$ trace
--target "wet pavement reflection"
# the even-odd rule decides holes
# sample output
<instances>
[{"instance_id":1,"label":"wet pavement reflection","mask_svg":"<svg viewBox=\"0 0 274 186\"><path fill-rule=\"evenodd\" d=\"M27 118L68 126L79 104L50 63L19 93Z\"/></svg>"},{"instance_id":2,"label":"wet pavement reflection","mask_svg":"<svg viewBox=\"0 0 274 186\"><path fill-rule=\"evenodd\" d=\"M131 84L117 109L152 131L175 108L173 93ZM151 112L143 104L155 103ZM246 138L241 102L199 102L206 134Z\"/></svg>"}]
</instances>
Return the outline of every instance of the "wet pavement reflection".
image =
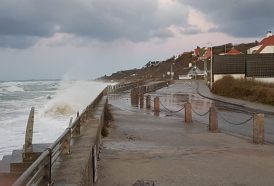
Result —
<instances>
[{"instance_id":1,"label":"wet pavement reflection","mask_svg":"<svg viewBox=\"0 0 274 186\"><path fill-rule=\"evenodd\" d=\"M218 112L218 119L219 129L223 132L233 133L245 136L252 137L253 133L253 112L242 107L221 102L213 101L209 99L202 97L197 93L197 83L194 81L181 81L174 84L151 93L145 94L151 96L150 102L151 108L149 109L146 108L145 98L144 101L144 108L140 108L138 105L134 106L131 104L130 93L129 91L121 94L115 94L109 95L109 103L125 111L133 113L136 112L141 112L145 114L148 114L161 117L169 117L184 118L184 103L190 102L192 106L192 112L193 122L197 122L208 126L209 114L209 108L213 105L217 108ZM274 143L274 115L265 115L265 141L267 142ZM158 96L160 100L160 112L158 113L153 112L154 110L153 105L153 101L156 96Z\"/></svg>"}]
</instances>

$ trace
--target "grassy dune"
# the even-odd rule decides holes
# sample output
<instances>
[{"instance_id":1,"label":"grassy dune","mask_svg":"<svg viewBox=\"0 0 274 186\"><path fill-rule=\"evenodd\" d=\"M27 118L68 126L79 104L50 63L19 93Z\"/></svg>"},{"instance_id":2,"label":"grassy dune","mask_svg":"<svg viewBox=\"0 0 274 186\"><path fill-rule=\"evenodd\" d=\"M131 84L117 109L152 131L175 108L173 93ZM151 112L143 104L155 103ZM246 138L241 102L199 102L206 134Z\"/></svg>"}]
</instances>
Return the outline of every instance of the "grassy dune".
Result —
<instances>
[{"instance_id":1,"label":"grassy dune","mask_svg":"<svg viewBox=\"0 0 274 186\"><path fill-rule=\"evenodd\" d=\"M240 99L256 102L264 103L265 104L274 105L274 83L264 83L253 80L237 79L232 78L234 77L229 76L225 76L225 77L215 82L213 86L213 93L223 96Z\"/></svg>"}]
</instances>

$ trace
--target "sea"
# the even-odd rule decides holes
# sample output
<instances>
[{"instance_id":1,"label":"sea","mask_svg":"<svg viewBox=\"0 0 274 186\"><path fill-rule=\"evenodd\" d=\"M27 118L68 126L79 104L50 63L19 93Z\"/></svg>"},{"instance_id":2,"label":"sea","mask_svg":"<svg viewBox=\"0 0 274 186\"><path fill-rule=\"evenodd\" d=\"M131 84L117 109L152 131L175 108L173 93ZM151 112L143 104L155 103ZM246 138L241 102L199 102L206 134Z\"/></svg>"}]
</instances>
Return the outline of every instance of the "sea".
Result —
<instances>
[{"instance_id":1,"label":"sea","mask_svg":"<svg viewBox=\"0 0 274 186\"><path fill-rule=\"evenodd\" d=\"M81 113L87 105L93 101L93 100L107 85L106 83L86 80L34 80L32 81L18 81L0 82L0 161L4 155L12 154L12 150L18 149L22 149L25 139L25 133L29 114L31 107L35 108L34 122L33 143L52 143L57 139L68 126L71 117L75 118L78 111Z\"/></svg>"}]
</instances>

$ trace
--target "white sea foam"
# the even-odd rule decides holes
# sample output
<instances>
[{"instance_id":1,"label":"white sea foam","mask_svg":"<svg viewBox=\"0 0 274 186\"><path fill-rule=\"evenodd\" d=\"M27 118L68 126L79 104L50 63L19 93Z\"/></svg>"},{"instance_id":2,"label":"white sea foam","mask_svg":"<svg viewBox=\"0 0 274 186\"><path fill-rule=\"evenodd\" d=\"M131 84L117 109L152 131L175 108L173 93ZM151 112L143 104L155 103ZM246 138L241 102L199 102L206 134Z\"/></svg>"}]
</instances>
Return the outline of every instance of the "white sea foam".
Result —
<instances>
[{"instance_id":1,"label":"white sea foam","mask_svg":"<svg viewBox=\"0 0 274 186\"><path fill-rule=\"evenodd\" d=\"M100 92L105 88L106 84L97 82L89 81L65 81L61 83L61 84L55 95L50 99L48 101L45 105L44 108L41 109L40 114L44 114L46 116L53 116L53 117L62 115L65 116L69 116L77 113L77 111L82 111Z\"/></svg>"},{"instance_id":2,"label":"white sea foam","mask_svg":"<svg viewBox=\"0 0 274 186\"><path fill-rule=\"evenodd\" d=\"M106 87L105 83L89 81L75 81L63 80L65 81L45 82L16 82L0 83L0 92L2 88L11 87L10 91L20 90L14 87L22 88L21 92L16 92L16 99L10 100L11 98L5 100L5 95L0 98L0 160L4 154L10 154L12 150L19 147L21 148L24 142L25 133L28 116L31 107L35 106L34 131L34 137L33 139L34 143L49 143L55 141L68 125L71 116L75 117L77 111L82 112L85 107ZM15 92L6 92L7 97ZM48 91L52 87L55 89ZM23 93L23 88L27 88ZM49 95L52 99L47 99Z\"/></svg>"},{"instance_id":3,"label":"white sea foam","mask_svg":"<svg viewBox=\"0 0 274 186\"><path fill-rule=\"evenodd\" d=\"M25 90L23 88L16 85L7 85L9 86L4 86L0 87L0 92L4 93L7 92L21 92Z\"/></svg>"}]
</instances>

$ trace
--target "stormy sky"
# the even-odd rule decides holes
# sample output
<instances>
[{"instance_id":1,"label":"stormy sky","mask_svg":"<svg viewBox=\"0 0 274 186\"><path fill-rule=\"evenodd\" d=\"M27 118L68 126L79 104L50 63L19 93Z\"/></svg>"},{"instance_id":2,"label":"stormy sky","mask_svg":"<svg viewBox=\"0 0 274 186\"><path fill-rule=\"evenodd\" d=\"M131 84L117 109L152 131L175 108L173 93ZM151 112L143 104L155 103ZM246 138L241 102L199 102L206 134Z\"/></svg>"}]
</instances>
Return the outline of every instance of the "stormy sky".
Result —
<instances>
[{"instance_id":1,"label":"stormy sky","mask_svg":"<svg viewBox=\"0 0 274 186\"><path fill-rule=\"evenodd\" d=\"M191 50L198 45L207 46L209 41L214 45L231 42L235 44L260 40L264 37L267 30L274 30L273 20L274 16L272 9L274 5L274 1L270 0L205 0L199 1L187 0L79 0L0 0L0 80L46 79L67 77L78 78L94 78L120 70L141 67L149 60L163 60L177 54Z\"/></svg>"}]
</instances>

